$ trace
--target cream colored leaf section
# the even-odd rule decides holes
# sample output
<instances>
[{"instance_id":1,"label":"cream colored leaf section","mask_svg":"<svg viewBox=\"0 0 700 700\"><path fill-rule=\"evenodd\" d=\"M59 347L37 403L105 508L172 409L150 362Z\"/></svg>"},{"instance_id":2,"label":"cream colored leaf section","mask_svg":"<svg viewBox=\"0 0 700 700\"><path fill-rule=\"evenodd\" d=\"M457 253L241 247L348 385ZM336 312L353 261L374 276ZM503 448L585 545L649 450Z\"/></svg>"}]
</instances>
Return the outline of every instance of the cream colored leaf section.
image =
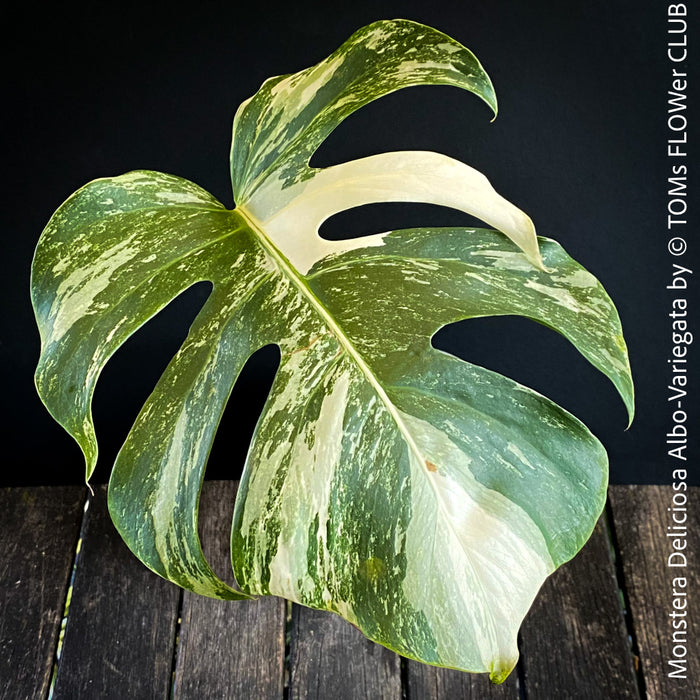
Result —
<instances>
[{"instance_id":1,"label":"cream colored leaf section","mask_svg":"<svg viewBox=\"0 0 700 700\"><path fill-rule=\"evenodd\" d=\"M473 477L469 467L470 459L445 433L426 421L402 412L401 417L424 458L419 460L411 452L412 516L406 535L407 570L403 585L404 594L416 609L425 616L435 637L436 648L442 664L455 667L488 670L495 681L501 682L518 662L517 630L545 578L556 568L549 554L542 533L524 510L495 490L486 488ZM459 625L445 624L445 620L461 620Z\"/></svg>"},{"instance_id":2,"label":"cream colored leaf section","mask_svg":"<svg viewBox=\"0 0 700 700\"><path fill-rule=\"evenodd\" d=\"M381 235L338 241L326 240L317 235L320 225L333 214L362 205L383 202L411 202L436 204L460 210L480 219L501 231L520 247L529 261L540 269L544 269L534 226L529 216L496 192L486 177L474 168L442 154L424 151L402 151L371 156L316 171L312 178L284 188L278 179L269 179L245 205L245 210L257 220L266 234L302 274L307 273L315 263L328 255L341 253L359 247L382 244Z\"/></svg>"}]
</instances>

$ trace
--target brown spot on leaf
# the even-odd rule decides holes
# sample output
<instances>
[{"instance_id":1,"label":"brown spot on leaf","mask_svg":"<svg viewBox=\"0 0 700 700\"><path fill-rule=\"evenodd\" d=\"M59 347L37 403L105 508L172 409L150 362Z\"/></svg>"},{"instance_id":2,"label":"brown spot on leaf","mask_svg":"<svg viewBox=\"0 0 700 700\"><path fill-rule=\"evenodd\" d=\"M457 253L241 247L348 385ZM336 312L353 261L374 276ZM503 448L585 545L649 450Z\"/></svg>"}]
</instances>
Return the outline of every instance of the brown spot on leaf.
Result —
<instances>
[{"instance_id":1,"label":"brown spot on leaf","mask_svg":"<svg viewBox=\"0 0 700 700\"><path fill-rule=\"evenodd\" d=\"M437 470L437 466L433 463L427 460L425 462L428 470L431 472L436 472Z\"/></svg>"},{"instance_id":2,"label":"brown spot on leaf","mask_svg":"<svg viewBox=\"0 0 700 700\"><path fill-rule=\"evenodd\" d=\"M294 354L308 350L317 342L324 336L317 336L312 338L310 342L306 345L302 347L297 348L289 354Z\"/></svg>"}]
</instances>

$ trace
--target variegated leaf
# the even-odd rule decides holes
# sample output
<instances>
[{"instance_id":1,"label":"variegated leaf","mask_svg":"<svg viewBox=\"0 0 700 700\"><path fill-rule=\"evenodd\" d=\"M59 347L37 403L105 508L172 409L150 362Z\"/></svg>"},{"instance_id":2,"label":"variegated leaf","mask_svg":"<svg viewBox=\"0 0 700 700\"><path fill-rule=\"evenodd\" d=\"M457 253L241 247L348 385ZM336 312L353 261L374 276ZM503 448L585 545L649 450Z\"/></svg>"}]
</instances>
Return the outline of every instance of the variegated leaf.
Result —
<instances>
[{"instance_id":1,"label":"variegated leaf","mask_svg":"<svg viewBox=\"0 0 700 700\"><path fill-rule=\"evenodd\" d=\"M439 328L458 319L518 313L559 331L616 385L632 416L633 392L625 345L614 306L598 282L551 240L537 239L530 219L495 192L483 175L442 155L418 152L382 154L318 171L307 162L326 135L353 110L391 90L420 83L452 84L472 91L496 109L491 83L474 56L455 41L427 27L400 20L364 27L327 60L301 73L268 81L236 114L231 164L238 207L230 212L203 190L180 178L144 170L89 183L60 207L42 234L33 266L32 296L43 341L36 386L50 411L78 441L86 455L88 478L98 455L89 407L95 383L105 362L133 332L188 286L209 279L214 287L184 342L141 411L117 459L109 486L110 512L132 550L157 573L201 594L227 598L270 593L341 614L377 641L405 655L438 665L488 673L501 682L517 661L517 629L545 577L582 547L604 505L608 463L602 446L576 418L537 393L499 375L433 349L430 339ZM250 354L270 342L280 346L281 363L251 445L234 513L231 560L242 593L224 585L209 568L196 535L198 500L207 457L233 384ZM409 200L437 203L470 212L506 233L480 229L413 229L335 242L320 239L317 227L331 214L368 202Z\"/></svg>"},{"instance_id":2,"label":"variegated leaf","mask_svg":"<svg viewBox=\"0 0 700 700\"><path fill-rule=\"evenodd\" d=\"M331 214L361 204L389 201L415 201L440 204L464 210L499 228L514 240L537 266L541 264L534 228L529 217L495 193L484 176L465 165L435 153L390 153L322 170L309 168L308 161L327 135L350 114L367 103L400 88L423 84L450 85L470 91L482 98L496 114L498 105L490 80L474 54L453 39L429 27L404 20L377 22L361 29L324 61L297 74L269 79L252 98L240 106L234 120L230 167L236 204L259 219L272 239L285 238L306 264L309 254L297 249L312 246L316 255L337 251L338 247L309 235ZM304 224L300 232L294 224L295 220Z\"/></svg>"}]
</instances>

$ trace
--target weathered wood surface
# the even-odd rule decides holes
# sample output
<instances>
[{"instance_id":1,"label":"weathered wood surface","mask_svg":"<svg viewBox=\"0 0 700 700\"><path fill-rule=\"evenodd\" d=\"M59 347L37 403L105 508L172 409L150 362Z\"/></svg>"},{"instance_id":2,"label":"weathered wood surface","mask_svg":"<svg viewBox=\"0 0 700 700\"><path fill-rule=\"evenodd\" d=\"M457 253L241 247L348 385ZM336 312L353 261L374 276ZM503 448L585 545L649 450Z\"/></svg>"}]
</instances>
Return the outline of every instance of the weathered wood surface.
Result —
<instances>
[{"instance_id":1,"label":"weathered wood surface","mask_svg":"<svg viewBox=\"0 0 700 700\"><path fill-rule=\"evenodd\" d=\"M294 605L292 617L289 694L290 700L401 700L402 696L400 657L385 648L369 641L356 629L336 615Z\"/></svg>"},{"instance_id":2,"label":"weathered wood surface","mask_svg":"<svg viewBox=\"0 0 700 700\"><path fill-rule=\"evenodd\" d=\"M0 489L0 698L45 698L51 678L61 621L77 543L86 491L85 487L63 487L55 488Z\"/></svg>"},{"instance_id":3,"label":"weathered wood surface","mask_svg":"<svg viewBox=\"0 0 700 700\"><path fill-rule=\"evenodd\" d=\"M634 664L623 614L623 607L613 562L606 520L604 516L598 523L591 538L578 555L558 570L545 582L522 627L520 643L522 675L528 698L532 700L559 698L598 700L602 698L629 699L640 698Z\"/></svg>"},{"instance_id":4,"label":"weathered wood surface","mask_svg":"<svg viewBox=\"0 0 700 700\"><path fill-rule=\"evenodd\" d=\"M150 572L129 552L112 525L107 512L105 487L98 487L85 514L63 646L59 661L54 690L54 700L69 700L93 698L123 700L127 698L169 698L171 676L180 589Z\"/></svg>"},{"instance_id":5,"label":"weathered wood surface","mask_svg":"<svg viewBox=\"0 0 700 700\"><path fill-rule=\"evenodd\" d=\"M700 489L691 489L689 493L658 486L616 486L611 489L610 501L617 544L634 636L639 650L640 666L643 685L650 700L683 700L700 697L700 564ZM669 660L680 660L672 653L676 645L687 665L686 678L669 677L669 672L676 672L680 666L669 666ZM668 566L669 557L674 551L673 540L678 540L679 551L687 556L687 566ZM671 519L674 514L682 523L680 529L673 529L679 524ZM675 556L671 563L679 563L682 558Z\"/></svg>"},{"instance_id":6,"label":"weathered wood surface","mask_svg":"<svg viewBox=\"0 0 700 700\"><path fill-rule=\"evenodd\" d=\"M228 602L215 600L185 592L183 602L173 690L174 698L198 700L205 698L253 698L262 700L282 698L284 687L285 628L286 602L278 598L268 597L257 600ZM230 584L234 583L231 567L229 542L235 492L235 482L206 482L201 496L199 530L204 552L216 573Z\"/></svg>"},{"instance_id":7,"label":"weathered wood surface","mask_svg":"<svg viewBox=\"0 0 700 700\"><path fill-rule=\"evenodd\" d=\"M522 628L520 665L503 686L491 686L485 678L409 662L372 643L338 617L294 606L291 622L285 620L285 602L273 598L249 603L223 603L185 594L148 571L125 549L106 513L105 490L101 487L83 518L82 535L62 652L58 661L54 693L55 698L270 698L329 698L333 700L383 698L414 700L526 697L530 700L558 698L700 698L700 620L696 606L700 589L698 488L688 491L687 568L674 570L666 564L673 547L666 533L674 491L669 487L611 487L609 537L603 521L580 555L556 572L542 589ZM83 488L69 489L13 489L0 492L0 698L46 698L81 516ZM228 539L235 485L230 482L207 483L203 492L200 528L205 549L219 575L230 577ZM673 577L686 576L688 679L668 678L673 643Z\"/></svg>"}]
</instances>

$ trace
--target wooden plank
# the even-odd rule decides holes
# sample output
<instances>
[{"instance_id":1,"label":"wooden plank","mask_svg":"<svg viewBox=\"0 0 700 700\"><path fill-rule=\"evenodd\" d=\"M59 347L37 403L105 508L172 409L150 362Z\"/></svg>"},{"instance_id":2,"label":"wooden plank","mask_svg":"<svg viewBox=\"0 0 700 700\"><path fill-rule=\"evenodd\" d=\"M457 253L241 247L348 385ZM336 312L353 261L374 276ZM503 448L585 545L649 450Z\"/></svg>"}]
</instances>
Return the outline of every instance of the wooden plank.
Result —
<instances>
[{"instance_id":1,"label":"wooden plank","mask_svg":"<svg viewBox=\"0 0 700 700\"><path fill-rule=\"evenodd\" d=\"M286 603L280 598L267 597L254 601L219 601L185 592L183 602L174 686L174 697L179 699L230 698L282 699L284 682L285 631ZM200 503L200 536L205 554L212 567L223 580L233 583L230 559L230 532L236 488L235 481L205 482Z\"/></svg>"},{"instance_id":2,"label":"wooden plank","mask_svg":"<svg viewBox=\"0 0 700 700\"><path fill-rule=\"evenodd\" d=\"M634 635L639 651L642 677L648 698L656 700L700 698L700 611L698 607L700 596L700 489L691 487L688 491L676 491L670 486L613 486L609 491L616 540L620 557ZM687 555L687 567L670 567L667 560L674 550L674 538L687 547L681 552ZM668 676L678 668L669 665L669 660L677 660L673 652L676 645L687 663L686 679ZM672 515L679 519L688 518L674 537L667 537L668 527L676 527ZM685 588L677 581L673 579L685 578ZM678 563L681 557L675 557L671 562ZM677 501L675 507L673 498L678 492ZM672 511L674 507L688 509ZM680 629L673 629L674 621Z\"/></svg>"},{"instance_id":3,"label":"wooden plank","mask_svg":"<svg viewBox=\"0 0 700 700\"><path fill-rule=\"evenodd\" d=\"M549 700L553 698L575 698L597 700L604 698L640 698L618 584L604 517L598 523L590 540L576 557L558 570L545 582L521 630L521 666L525 695L530 700Z\"/></svg>"},{"instance_id":4,"label":"wooden plank","mask_svg":"<svg viewBox=\"0 0 700 700\"><path fill-rule=\"evenodd\" d=\"M425 665L411 660L407 660L408 674L407 678L408 687L407 700L517 700L521 697L516 669L515 669L502 685L495 685L490 682L486 674L470 674L448 669Z\"/></svg>"},{"instance_id":5,"label":"wooden plank","mask_svg":"<svg viewBox=\"0 0 700 700\"><path fill-rule=\"evenodd\" d=\"M100 486L86 512L61 656L59 660L53 699L98 698L167 698L169 694L180 590L151 572L131 554L112 525L106 507L106 487Z\"/></svg>"},{"instance_id":6,"label":"wooden plank","mask_svg":"<svg viewBox=\"0 0 700 700\"><path fill-rule=\"evenodd\" d=\"M77 486L53 488L0 488L0 680L0 698L32 698L45 697L49 689L58 637L79 533L86 488Z\"/></svg>"},{"instance_id":7,"label":"wooden plank","mask_svg":"<svg viewBox=\"0 0 700 700\"><path fill-rule=\"evenodd\" d=\"M400 657L387 649L366 639L359 631L334 614L294 605L292 616L289 695L290 700L304 699L323 700L402 700Z\"/></svg>"}]
</instances>

